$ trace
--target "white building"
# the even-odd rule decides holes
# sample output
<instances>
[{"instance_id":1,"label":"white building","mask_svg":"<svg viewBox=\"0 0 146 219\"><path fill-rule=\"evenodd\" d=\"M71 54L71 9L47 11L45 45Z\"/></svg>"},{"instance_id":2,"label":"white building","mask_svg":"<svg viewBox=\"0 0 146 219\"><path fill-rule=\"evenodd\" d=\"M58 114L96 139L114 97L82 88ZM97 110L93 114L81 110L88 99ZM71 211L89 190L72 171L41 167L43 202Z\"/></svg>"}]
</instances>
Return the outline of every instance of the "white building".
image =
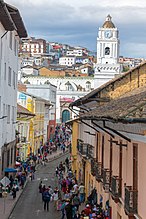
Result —
<instances>
[{"instance_id":1,"label":"white building","mask_svg":"<svg viewBox=\"0 0 146 219\"><path fill-rule=\"evenodd\" d=\"M9 167L14 165L15 157L16 139L16 135L15 131L16 121L17 87L18 62L18 52L19 42L20 38L27 36L26 30L19 12L17 8L12 7L12 6L5 3L1 0L0 3L0 35L1 39L0 48L0 159L1 157L0 166L0 175L2 175L5 168Z\"/></svg>"},{"instance_id":2,"label":"white building","mask_svg":"<svg viewBox=\"0 0 146 219\"><path fill-rule=\"evenodd\" d=\"M67 107L67 103L70 103L70 101L73 101L85 95L89 92L94 89L94 78L92 77L63 77L65 78L60 77L56 78L51 77L37 76L28 75L26 76L21 78L22 83L28 84L27 85L28 91L32 93L33 91L37 95L39 94L39 96L43 95L45 99L46 97L47 99L47 92L46 90L42 91L41 86L42 88L45 84L50 83L56 86L57 87L56 106L56 119L57 123L64 121L63 117L63 113L64 111L68 113L70 119L74 118L75 114L72 113ZM37 90L38 93L36 93L36 86L37 84L38 92ZM60 106L63 101L64 99L64 105Z\"/></svg>"},{"instance_id":3,"label":"white building","mask_svg":"<svg viewBox=\"0 0 146 219\"><path fill-rule=\"evenodd\" d=\"M32 75L30 74L34 75L38 75L38 71L39 73L38 68L36 68L32 66L28 65L29 66L25 66L21 68L21 72L19 73L21 74L19 77L20 79L21 75Z\"/></svg>"},{"instance_id":4,"label":"white building","mask_svg":"<svg viewBox=\"0 0 146 219\"><path fill-rule=\"evenodd\" d=\"M33 37L28 37L30 38L26 38L22 39L22 43L20 49L20 53L26 53L26 52L31 54L32 56L39 55L45 53L46 53L46 41L43 39L37 39Z\"/></svg>"},{"instance_id":5,"label":"white building","mask_svg":"<svg viewBox=\"0 0 146 219\"><path fill-rule=\"evenodd\" d=\"M97 40L97 63L95 66L95 73L94 77L95 81L95 85L94 87L96 88L100 86L105 83L111 79L112 79L122 71L122 67L119 63L118 61L119 59L119 49L120 45L119 36L119 32L118 30L113 23L109 14L106 18L106 20L101 28L99 28L99 30Z\"/></svg>"},{"instance_id":6,"label":"white building","mask_svg":"<svg viewBox=\"0 0 146 219\"><path fill-rule=\"evenodd\" d=\"M76 61L76 57L74 56L63 56L65 57L60 57L59 60L59 64L62 65L67 66L71 66L75 65Z\"/></svg>"},{"instance_id":7,"label":"white building","mask_svg":"<svg viewBox=\"0 0 146 219\"><path fill-rule=\"evenodd\" d=\"M88 55L88 53L87 49L80 47L76 47L71 49L70 49L66 51L66 56L81 56Z\"/></svg>"}]
</instances>

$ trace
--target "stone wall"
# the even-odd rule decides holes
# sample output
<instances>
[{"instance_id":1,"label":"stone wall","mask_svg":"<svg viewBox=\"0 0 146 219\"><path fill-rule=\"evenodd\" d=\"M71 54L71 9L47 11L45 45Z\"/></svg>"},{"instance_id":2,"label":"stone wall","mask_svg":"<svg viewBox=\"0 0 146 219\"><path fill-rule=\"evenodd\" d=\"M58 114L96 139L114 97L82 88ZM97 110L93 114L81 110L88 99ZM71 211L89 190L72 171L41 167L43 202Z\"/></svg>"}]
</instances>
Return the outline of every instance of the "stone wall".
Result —
<instances>
[{"instance_id":1,"label":"stone wall","mask_svg":"<svg viewBox=\"0 0 146 219\"><path fill-rule=\"evenodd\" d=\"M129 71L119 78L115 79L110 83L109 82L107 86L103 87L103 89L99 91L100 95L100 97L109 97L112 99L118 98L119 97L139 87L145 86L146 84L146 63L145 63L141 65L132 70Z\"/></svg>"}]
</instances>

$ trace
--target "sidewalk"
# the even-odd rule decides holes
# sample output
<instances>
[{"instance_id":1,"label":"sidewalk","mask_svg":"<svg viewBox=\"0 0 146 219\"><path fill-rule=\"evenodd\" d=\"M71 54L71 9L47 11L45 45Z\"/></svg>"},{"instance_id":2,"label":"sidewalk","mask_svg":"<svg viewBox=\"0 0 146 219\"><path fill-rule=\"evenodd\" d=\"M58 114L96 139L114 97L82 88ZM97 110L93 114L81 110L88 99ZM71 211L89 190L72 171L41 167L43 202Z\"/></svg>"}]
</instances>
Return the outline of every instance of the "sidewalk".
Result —
<instances>
[{"instance_id":1,"label":"sidewalk","mask_svg":"<svg viewBox=\"0 0 146 219\"><path fill-rule=\"evenodd\" d=\"M21 189L17 192L16 197L14 200L13 198L9 193L6 198L0 198L0 219L8 219L8 218L16 204L19 199L19 198L24 190L25 190L25 186L27 185L27 181L26 183L23 190ZM68 153L68 149L63 155L63 152L60 150L56 151L58 152L53 152L52 154L47 156L48 160L48 162L52 161L52 160L56 159L61 156ZM37 168L36 169L37 171Z\"/></svg>"}]
</instances>

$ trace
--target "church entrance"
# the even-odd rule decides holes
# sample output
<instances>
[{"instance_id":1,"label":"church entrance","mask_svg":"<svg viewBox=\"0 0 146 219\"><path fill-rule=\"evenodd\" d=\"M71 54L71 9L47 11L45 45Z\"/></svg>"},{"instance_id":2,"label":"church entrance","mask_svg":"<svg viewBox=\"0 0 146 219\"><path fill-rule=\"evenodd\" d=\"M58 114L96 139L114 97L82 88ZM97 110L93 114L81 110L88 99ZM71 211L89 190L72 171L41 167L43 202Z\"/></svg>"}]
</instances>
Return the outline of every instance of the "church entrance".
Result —
<instances>
[{"instance_id":1,"label":"church entrance","mask_svg":"<svg viewBox=\"0 0 146 219\"><path fill-rule=\"evenodd\" d=\"M64 123L69 120L70 120L70 114L69 110L64 110L62 113L62 123Z\"/></svg>"}]
</instances>

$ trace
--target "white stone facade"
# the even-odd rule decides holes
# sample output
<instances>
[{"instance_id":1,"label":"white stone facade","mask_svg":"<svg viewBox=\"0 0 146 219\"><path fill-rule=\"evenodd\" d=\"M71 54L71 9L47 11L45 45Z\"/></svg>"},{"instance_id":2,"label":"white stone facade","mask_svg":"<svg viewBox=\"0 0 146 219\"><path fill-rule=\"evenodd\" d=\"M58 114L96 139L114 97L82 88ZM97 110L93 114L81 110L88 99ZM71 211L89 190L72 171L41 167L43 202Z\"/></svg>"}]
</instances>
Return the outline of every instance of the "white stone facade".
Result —
<instances>
[{"instance_id":1,"label":"white stone facade","mask_svg":"<svg viewBox=\"0 0 146 219\"><path fill-rule=\"evenodd\" d=\"M119 57L119 48L120 46L119 33L118 29L115 27L111 20L111 19L110 15L108 15L105 22L101 28L99 28L97 40L97 63L95 66L95 73L94 77L95 81L95 88L99 87L100 86L108 81L112 79L122 71L122 66L118 63Z\"/></svg>"},{"instance_id":2,"label":"white stone facade","mask_svg":"<svg viewBox=\"0 0 146 219\"><path fill-rule=\"evenodd\" d=\"M57 87L56 107L56 119L57 123L61 122L61 112L62 114L60 107L60 99L63 98L75 100L82 97L94 89L94 78L92 77L74 77L54 78L50 77L32 76L26 76L21 78L22 83L29 83L31 84L27 84L27 86L30 93L30 86L34 87L35 90L35 87L37 84L39 89L40 87L40 92L38 88L38 90L39 94L34 94L41 96L39 95L44 95L40 97L46 98L46 93L43 94L41 91L41 86L43 86L47 83L49 82ZM76 114L72 114L73 119L75 115Z\"/></svg>"}]
</instances>

